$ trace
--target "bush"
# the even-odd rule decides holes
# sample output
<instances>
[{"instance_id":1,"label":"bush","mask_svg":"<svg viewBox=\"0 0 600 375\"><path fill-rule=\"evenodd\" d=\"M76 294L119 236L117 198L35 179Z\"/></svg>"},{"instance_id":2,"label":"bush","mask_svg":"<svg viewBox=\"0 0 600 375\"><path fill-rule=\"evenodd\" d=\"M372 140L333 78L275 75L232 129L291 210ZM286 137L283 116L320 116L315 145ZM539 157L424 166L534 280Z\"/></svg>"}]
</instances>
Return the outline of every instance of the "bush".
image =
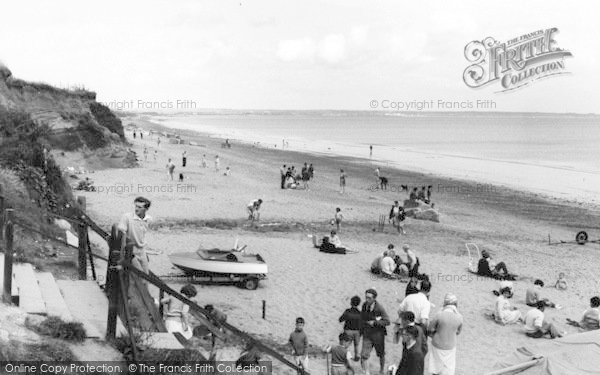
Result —
<instances>
[{"instance_id":1,"label":"bush","mask_svg":"<svg viewBox=\"0 0 600 375\"><path fill-rule=\"evenodd\" d=\"M101 104L93 101L90 105L90 109L93 115L96 120L100 125L105 127L113 133L118 134L121 139L124 139L124 133L122 124L121 120L114 115L109 108Z\"/></svg>"},{"instance_id":2,"label":"bush","mask_svg":"<svg viewBox=\"0 0 600 375\"><path fill-rule=\"evenodd\" d=\"M60 317L51 316L37 324L32 322L28 317L25 322L26 326L41 335L49 336L55 338L64 340L80 342L84 340L86 336L85 330L81 322L65 322Z\"/></svg>"},{"instance_id":3,"label":"bush","mask_svg":"<svg viewBox=\"0 0 600 375\"><path fill-rule=\"evenodd\" d=\"M7 345L0 345L0 361L72 361L76 359L69 348L64 343L57 340L43 340L42 342L33 344L27 344L13 340Z\"/></svg>"}]
</instances>

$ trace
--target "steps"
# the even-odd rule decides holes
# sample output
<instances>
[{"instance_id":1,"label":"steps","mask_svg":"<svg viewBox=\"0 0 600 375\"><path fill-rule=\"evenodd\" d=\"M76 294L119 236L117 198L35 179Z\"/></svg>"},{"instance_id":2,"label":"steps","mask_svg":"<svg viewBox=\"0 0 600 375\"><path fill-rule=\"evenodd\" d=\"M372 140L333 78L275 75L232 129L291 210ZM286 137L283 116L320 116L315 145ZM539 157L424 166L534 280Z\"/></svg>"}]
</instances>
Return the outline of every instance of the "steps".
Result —
<instances>
[{"instance_id":1,"label":"steps","mask_svg":"<svg viewBox=\"0 0 600 375\"><path fill-rule=\"evenodd\" d=\"M45 301L47 313L50 316L57 316L66 321L73 321L73 318L69 309L63 297L53 276L50 272L40 272L35 275L39 285L43 300Z\"/></svg>"},{"instance_id":2,"label":"steps","mask_svg":"<svg viewBox=\"0 0 600 375\"><path fill-rule=\"evenodd\" d=\"M32 265L28 263L13 263L13 273L14 277L13 282L13 290L15 285L18 286L19 292L19 307L26 312L32 314L47 315L46 306L36 277Z\"/></svg>"},{"instance_id":3,"label":"steps","mask_svg":"<svg viewBox=\"0 0 600 375\"><path fill-rule=\"evenodd\" d=\"M88 337L97 337L103 340L106 336L106 331L108 311L108 300L95 281L87 280L57 280L56 282L67 305L75 321L79 321L83 323L84 327L88 333ZM118 318L117 323L117 336L126 335L127 331Z\"/></svg>"}]
</instances>

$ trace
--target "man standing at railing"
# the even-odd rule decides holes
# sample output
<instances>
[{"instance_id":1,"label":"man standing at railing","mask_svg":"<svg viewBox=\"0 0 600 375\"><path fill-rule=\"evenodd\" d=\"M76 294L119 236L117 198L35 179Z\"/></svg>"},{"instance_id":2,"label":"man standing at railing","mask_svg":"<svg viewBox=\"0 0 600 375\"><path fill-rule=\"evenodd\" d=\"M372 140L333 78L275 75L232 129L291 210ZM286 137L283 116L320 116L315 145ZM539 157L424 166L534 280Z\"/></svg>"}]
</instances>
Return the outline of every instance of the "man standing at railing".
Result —
<instances>
[{"instance_id":1,"label":"man standing at railing","mask_svg":"<svg viewBox=\"0 0 600 375\"><path fill-rule=\"evenodd\" d=\"M145 237L151 217L146 213L152 203L142 196L135 198L134 203L135 207L134 212L128 212L123 214L118 224L118 230L123 233L123 245L133 247L133 257L131 261L132 265L138 269L148 274L149 272L149 259L144 249L146 245Z\"/></svg>"}]
</instances>

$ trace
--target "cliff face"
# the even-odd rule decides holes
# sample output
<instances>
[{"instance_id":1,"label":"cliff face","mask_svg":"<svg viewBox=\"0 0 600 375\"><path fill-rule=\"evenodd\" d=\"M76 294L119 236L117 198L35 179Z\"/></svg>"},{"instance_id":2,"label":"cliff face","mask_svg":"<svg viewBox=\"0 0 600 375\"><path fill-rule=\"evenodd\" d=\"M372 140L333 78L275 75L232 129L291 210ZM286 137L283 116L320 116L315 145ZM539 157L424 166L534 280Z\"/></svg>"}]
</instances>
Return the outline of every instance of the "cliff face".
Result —
<instances>
[{"instance_id":1,"label":"cliff face","mask_svg":"<svg viewBox=\"0 0 600 375\"><path fill-rule=\"evenodd\" d=\"M112 146L120 149L124 144L123 128L120 120L106 107L95 101L96 93L84 90L71 90L61 89L42 83L33 83L14 78L9 69L4 66L0 65L0 106L10 110L17 110L29 114L34 122L48 125L51 130L46 140L52 148L70 151L81 149L96 149L101 147Z\"/></svg>"}]
</instances>

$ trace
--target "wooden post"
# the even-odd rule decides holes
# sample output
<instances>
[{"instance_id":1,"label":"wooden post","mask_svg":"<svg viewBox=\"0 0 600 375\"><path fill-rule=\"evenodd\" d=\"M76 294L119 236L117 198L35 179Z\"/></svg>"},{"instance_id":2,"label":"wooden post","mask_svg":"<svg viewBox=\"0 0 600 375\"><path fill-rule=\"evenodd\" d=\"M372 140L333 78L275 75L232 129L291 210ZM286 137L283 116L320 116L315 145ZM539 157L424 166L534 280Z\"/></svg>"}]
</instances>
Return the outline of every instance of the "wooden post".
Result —
<instances>
[{"instance_id":1,"label":"wooden post","mask_svg":"<svg viewBox=\"0 0 600 375\"><path fill-rule=\"evenodd\" d=\"M86 261L87 249L87 225L82 224L78 226L78 262L79 280L85 280L87 277L87 265ZM85 210L85 197L81 196L77 196L77 201L84 212Z\"/></svg>"},{"instance_id":2,"label":"wooden post","mask_svg":"<svg viewBox=\"0 0 600 375\"><path fill-rule=\"evenodd\" d=\"M161 301L163 300L165 294L163 289L159 289L159 314L161 318L164 317L164 306Z\"/></svg>"},{"instance_id":3,"label":"wooden post","mask_svg":"<svg viewBox=\"0 0 600 375\"><path fill-rule=\"evenodd\" d=\"M4 236L3 232L4 228L4 204L4 197L2 194L2 190L0 186L0 240L3 240L3 236Z\"/></svg>"},{"instance_id":4,"label":"wooden post","mask_svg":"<svg viewBox=\"0 0 600 375\"><path fill-rule=\"evenodd\" d=\"M3 299L5 303L12 304L12 278L13 248L13 234L14 226L12 222L12 209L6 209L6 215L7 221L5 226L6 242L6 247L4 257L4 266L3 295Z\"/></svg>"},{"instance_id":5,"label":"wooden post","mask_svg":"<svg viewBox=\"0 0 600 375\"><path fill-rule=\"evenodd\" d=\"M122 234L118 231L116 223L114 224L111 231L111 235L109 243L109 255L106 278L105 291L107 294L109 301L109 305L107 321L107 330L106 337L107 341L114 340L116 336L117 317L118 317L120 297L120 283L117 266L120 258L121 240L120 235Z\"/></svg>"},{"instance_id":6,"label":"wooden post","mask_svg":"<svg viewBox=\"0 0 600 375\"><path fill-rule=\"evenodd\" d=\"M122 269L118 271L119 277L120 282L119 282L121 294L120 302L123 304L125 318L133 356L133 360L137 361L138 356L137 349L137 345L134 334L132 317L129 308L128 294L127 287L125 281L129 276L126 270Z\"/></svg>"},{"instance_id":7,"label":"wooden post","mask_svg":"<svg viewBox=\"0 0 600 375\"><path fill-rule=\"evenodd\" d=\"M262 300L262 318L263 320L266 319L266 301L264 300Z\"/></svg>"}]
</instances>

